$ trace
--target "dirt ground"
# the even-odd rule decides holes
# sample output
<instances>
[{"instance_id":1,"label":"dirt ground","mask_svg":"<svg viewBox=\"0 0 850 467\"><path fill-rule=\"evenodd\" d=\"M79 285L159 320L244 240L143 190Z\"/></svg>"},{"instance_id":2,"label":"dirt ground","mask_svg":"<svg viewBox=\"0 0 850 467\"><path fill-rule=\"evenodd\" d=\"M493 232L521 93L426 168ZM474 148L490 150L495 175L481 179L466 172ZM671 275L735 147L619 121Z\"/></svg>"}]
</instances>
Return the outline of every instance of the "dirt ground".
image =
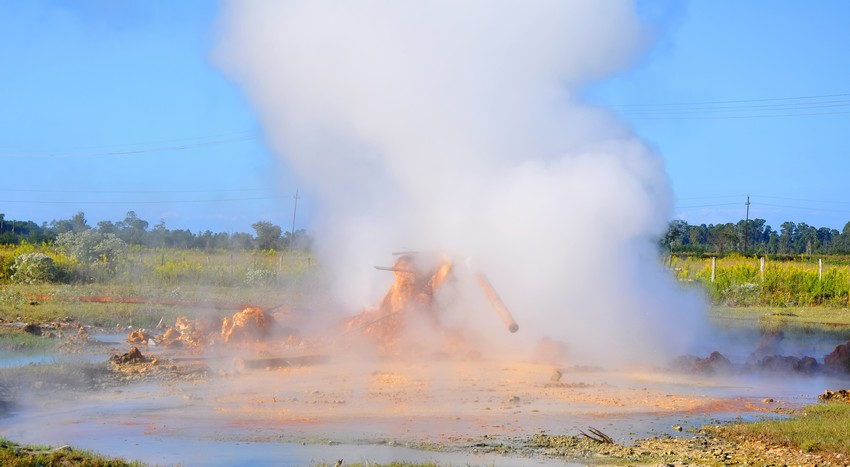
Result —
<instances>
[{"instance_id":1,"label":"dirt ground","mask_svg":"<svg viewBox=\"0 0 850 467\"><path fill-rule=\"evenodd\" d=\"M842 466L841 457L797 453L792 450L723 438L721 430L702 430L701 425L720 419L781 413L801 404L799 399L765 403L763 398L776 393L759 386L729 388L728 382L661 372L615 372L581 368L557 368L550 364L480 360L363 361L338 357L326 360L293 359L295 366L280 365L280 360L221 357L181 359L160 356L155 363L142 362L101 372L88 371L92 378L110 382L72 394L67 385L61 388L62 398L39 395L38 410L62 412L50 417L54 423L78 427L93 423L119 428L131 423L143 427L142 436L194 436L200 439L229 438L254 442L329 443L385 443L429 450L503 454L509 456L564 459L581 462L654 464L658 462L696 465L741 464L821 464L826 461ZM598 443L580 435L593 427L609 435L616 444ZM76 405L115 408L114 417L70 408ZM48 388L46 377L31 382L36 388ZM140 401L160 400L153 408ZM265 362L275 365L256 368Z\"/></svg>"},{"instance_id":2,"label":"dirt ground","mask_svg":"<svg viewBox=\"0 0 850 467\"><path fill-rule=\"evenodd\" d=\"M96 353L91 362L3 370L1 379L9 422L0 434L15 441L49 443L101 440L84 448L161 463L131 450L114 452L120 441L190 440L213 451L221 440L262 444L375 445L405 446L419 450L459 453L454 459L466 464L465 455L488 453L506 456L498 465L513 465L518 458L605 464L744 465L850 465L842 456L828 453L805 453L759 441L731 439L719 425L732 420L782 416L805 404L816 403L818 394L838 383L808 376L762 377L691 375L650 368L610 369L542 363L522 358L497 360L477 354L413 356L404 359L337 352L331 355L269 346L220 347L204 351L135 344L139 353L130 350L131 344L117 339L108 346L88 338L80 353ZM614 443L599 443L581 433L608 435ZM178 453L171 460L193 463Z\"/></svg>"}]
</instances>

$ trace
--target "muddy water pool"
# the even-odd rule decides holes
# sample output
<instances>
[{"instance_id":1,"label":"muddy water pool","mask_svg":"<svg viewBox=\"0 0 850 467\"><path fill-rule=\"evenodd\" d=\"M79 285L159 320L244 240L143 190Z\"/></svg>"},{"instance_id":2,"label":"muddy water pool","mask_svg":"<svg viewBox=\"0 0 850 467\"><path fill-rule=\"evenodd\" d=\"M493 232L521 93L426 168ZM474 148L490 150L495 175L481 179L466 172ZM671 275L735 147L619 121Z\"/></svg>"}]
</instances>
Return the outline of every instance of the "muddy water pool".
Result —
<instances>
[{"instance_id":1,"label":"muddy water pool","mask_svg":"<svg viewBox=\"0 0 850 467\"><path fill-rule=\"evenodd\" d=\"M157 465L307 465L343 459L347 462L430 461L453 465L563 465L563 461L524 457L519 452L506 457L491 452L539 432L575 435L593 425L621 443L656 435L687 436L688 429L720 421L783 416L775 412L814 402L823 389L845 387L847 379L788 374L725 376L686 375L649 369L594 370L581 367L559 367L563 374L559 381L550 380L556 365L524 361L466 360L364 360L340 355L318 365L246 370L229 358L202 355L196 360L207 365L207 372L200 378L149 380L98 390L38 391L25 389L10 393L11 407L0 421L0 435L18 442L74 446ZM38 364L69 363L70 355L33 357L9 355L0 360L0 368ZM86 362L107 360L109 352L126 351L127 345L110 336L96 353L73 357ZM174 357L161 348L142 348L146 354Z\"/></svg>"}]
</instances>

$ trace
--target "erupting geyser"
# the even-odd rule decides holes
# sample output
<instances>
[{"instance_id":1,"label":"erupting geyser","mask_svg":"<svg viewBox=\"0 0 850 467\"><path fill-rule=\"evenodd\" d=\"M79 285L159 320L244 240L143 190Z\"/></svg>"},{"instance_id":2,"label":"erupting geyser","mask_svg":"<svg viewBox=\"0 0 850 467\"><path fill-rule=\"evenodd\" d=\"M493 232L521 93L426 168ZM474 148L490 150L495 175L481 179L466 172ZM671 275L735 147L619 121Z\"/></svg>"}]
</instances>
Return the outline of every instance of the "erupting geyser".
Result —
<instances>
[{"instance_id":1,"label":"erupting geyser","mask_svg":"<svg viewBox=\"0 0 850 467\"><path fill-rule=\"evenodd\" d=\"M665 228L672 198L661 160L608 111L581 103L581 88L628 65L647 41L631 1L514 2L486 0L409 2L374 1L239 1L224 4L216 60L241 85L259 111L269 143L306 184L318 210L312 229L321 261L335 273L334 293L342 308L355 312L364 305L377 303L390 278L370 269L391 250L407 247L474 257L516 317L522 331L499 338L499 350L527 349L544 336L564 342L577 360L621 363L680 354L693 338L701 304L679 291L659 266L653 239ZM459 289L474 287L474 293L459 293L449 314L454 320L500 326L474 284L459 283Z\"/></svg>"}]
</instances>

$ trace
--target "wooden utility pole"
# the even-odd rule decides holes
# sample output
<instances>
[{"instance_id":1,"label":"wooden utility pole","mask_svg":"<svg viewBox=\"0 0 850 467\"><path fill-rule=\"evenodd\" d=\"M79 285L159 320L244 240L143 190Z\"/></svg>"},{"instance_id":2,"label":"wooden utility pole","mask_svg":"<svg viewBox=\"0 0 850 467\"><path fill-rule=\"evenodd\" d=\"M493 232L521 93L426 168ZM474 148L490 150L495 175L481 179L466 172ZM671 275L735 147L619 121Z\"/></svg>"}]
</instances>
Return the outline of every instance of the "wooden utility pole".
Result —
<instances>
[{"instance_id":1,"label":"wooden utility pole","mask_svg":"<svg viewBox=\"0 0 850 467\"><path fill-rule=\"evenodd\" d=\"M744 233L744 241L743 252L744 256L747 256L747 243L749 231L748 230L748 217L750 202L750 198L748 194L746 204L745 202L746 208L745 226Z\"/></svg>"},{"instance_id":2,"label":"wooden utility pole","mask_svg":"<svg viewBox=\"0 0 850 467\"><path fill-rule=\"evenodd\" d=\"M295 224L297 208L298 198L299 200L298 192L297 188L294 198L295 201L293 211L292 224L290 234L291 232L289 246L290 250L293 249L294 242L295 228Z\"/></svg>"}]
</instances>

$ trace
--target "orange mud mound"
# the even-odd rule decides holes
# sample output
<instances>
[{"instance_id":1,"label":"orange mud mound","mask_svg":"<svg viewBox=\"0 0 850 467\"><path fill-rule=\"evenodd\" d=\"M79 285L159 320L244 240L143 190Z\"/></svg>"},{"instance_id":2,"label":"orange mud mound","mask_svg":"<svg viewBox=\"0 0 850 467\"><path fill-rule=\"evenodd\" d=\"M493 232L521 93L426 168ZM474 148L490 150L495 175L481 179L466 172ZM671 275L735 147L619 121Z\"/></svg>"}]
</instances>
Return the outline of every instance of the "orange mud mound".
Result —
<instances>
[{"instance_id":1,"label":"orange mud mound","mask_svg":"<svg viewBox=\"0 0 850 467\"><path fill-rule=\"evenodd\" d=\"M127 342L135 344L139 344L146 345L151 338L152 337L143 330L138 330L138 329L130 332L127 337Z\"/></svg>"},{"instance_id":2,"label":"orange mud mound","mask_svg":"<svg viewBox=\"0 0 850 467\"><path fill-rule=\"evenodd\" d=\"M241 312L234 314L232 318L224 318L221 328L221 338L223 343L227 344L233 342L254 342L262 340L270 335L273 322L273 318L258 307L247 307Z\"/></svg>"},{"instance_id":3,"label":"orange mud mound","mask_svg":"<svg viewBox=\"0 0 850 467\"><path fill-rule=\"evenodd\" d=\"M433 256L414 254L400 255L391 268L381 268L393 271L394 281L376 309L366 310L348 320L345 325L345 333L357 332L371 338L385 354L393 354L403 350L407 341L406 328L413 320L418 325L423 325L435 330L440 329L439 309L434 305L434 294L443 283L451 277L454 264L442 255Z\"/></svg>"}]
</instances>

